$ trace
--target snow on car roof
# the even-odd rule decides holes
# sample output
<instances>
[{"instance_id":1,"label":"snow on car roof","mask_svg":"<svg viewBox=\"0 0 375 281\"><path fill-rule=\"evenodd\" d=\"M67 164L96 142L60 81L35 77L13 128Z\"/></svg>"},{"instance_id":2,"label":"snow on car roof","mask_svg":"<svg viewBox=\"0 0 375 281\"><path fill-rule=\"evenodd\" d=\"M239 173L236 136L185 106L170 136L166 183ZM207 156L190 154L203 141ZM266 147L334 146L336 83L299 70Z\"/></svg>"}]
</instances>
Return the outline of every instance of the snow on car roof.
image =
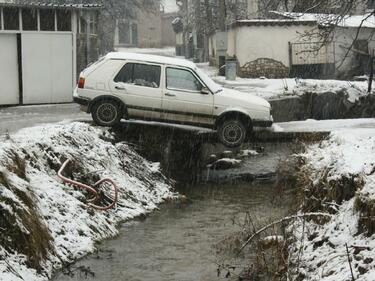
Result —
<instances>
[{"instance_id":1,"label":"snow on car roof","mask_svg":"<svg viewBox=\"0 0 375 281\"><path fill-rule=\"evenodd\" d=\"M131 60L135 61L148 62L162 64L166 64L179 66L186 67L194 69L196 68L196 66L193 62L183 59L176 58L156 55L143 54L139 53L117 52L112 52L108 54L107 53L106 58L111 59Z\"/></svg>"}]
</instances>

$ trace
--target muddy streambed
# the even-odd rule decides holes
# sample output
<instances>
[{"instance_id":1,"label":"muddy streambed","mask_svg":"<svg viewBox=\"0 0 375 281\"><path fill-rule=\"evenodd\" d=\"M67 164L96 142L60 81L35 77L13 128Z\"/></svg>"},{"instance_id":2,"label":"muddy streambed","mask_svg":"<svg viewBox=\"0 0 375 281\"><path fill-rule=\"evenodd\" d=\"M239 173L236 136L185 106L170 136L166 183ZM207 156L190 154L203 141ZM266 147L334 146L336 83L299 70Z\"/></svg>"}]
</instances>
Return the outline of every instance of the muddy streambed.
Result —
<instances>
[{"instance_id":1,"label":"muddy streambed","mask_svg":"<svg viewBox=\"0 0 375 281\"><path fill-rule=\"evenodd\" d=\"M186 196L186 200L166 203L145 219L125 223L121 226L120 234L117 238L103 242L99 245L97 252L77 262L71 267L72 275L61 272L52 280L59 281L79 280L146 281L150 280L176 281L209 281L225 279L225 272L218 276L217 268L223 261L223 256L217 253L217 243L242 228L239 223L248 213L261 224L286 215L293 200L292 196L278 194L271 180L265 181L240 181L221 183L200 183L192 185L182 184L177 184L176 190ZM264 156L272 167L276 167L282 155L286 156L291 151L283 146L268 152L266 147L264 155L259 155L256 162L253 157L244 163L247 169L258 168ZM236 260L237 265L249 264L249 260ZM239 168L242 174L244 169Z\"/></svg>"}]
</instances>

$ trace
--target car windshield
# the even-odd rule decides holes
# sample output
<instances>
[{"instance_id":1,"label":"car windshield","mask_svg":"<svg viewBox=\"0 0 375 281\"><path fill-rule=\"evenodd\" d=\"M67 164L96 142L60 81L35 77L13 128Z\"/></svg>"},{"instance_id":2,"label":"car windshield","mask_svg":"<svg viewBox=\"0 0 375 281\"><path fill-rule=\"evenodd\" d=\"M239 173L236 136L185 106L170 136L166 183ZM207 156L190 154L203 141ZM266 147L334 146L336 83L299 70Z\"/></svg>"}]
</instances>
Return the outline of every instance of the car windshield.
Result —
<instances>
[{"instance_id":1,"label":"car windshield","mask_svg":"<svg viewBox=\"0 0 375 281\"><path fill-rule=\"evenodd\" d=\"M210 90L215 94L220 92L223 90L222 86L221 86L216 83L203 71L197 67L195 70L195 71L203 81Z\"/></svg>"}]
</instances>

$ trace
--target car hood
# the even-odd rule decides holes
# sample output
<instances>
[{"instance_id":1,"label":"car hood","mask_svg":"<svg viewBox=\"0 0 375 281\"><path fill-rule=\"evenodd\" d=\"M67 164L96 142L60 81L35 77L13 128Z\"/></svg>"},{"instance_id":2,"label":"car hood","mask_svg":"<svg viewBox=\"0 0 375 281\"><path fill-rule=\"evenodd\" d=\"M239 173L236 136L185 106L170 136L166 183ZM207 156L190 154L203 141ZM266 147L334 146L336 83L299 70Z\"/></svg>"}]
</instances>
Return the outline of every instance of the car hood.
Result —
<instances>
[{"instance_id":1,"label":"car hood","mask_svg":"<svg viewBox=\"0 0 375 281\"><path fill-rule=\"evenodd\" d=\"M215 94L215 104L218 105L235 105L244 107L249 108L262 107L269 108L271 107L269 102L262 98L254 95L250 93L246 93L242 92L232 89L223 88L223 91L219 92L220 93Z\"/></svg>"}]
</instances>

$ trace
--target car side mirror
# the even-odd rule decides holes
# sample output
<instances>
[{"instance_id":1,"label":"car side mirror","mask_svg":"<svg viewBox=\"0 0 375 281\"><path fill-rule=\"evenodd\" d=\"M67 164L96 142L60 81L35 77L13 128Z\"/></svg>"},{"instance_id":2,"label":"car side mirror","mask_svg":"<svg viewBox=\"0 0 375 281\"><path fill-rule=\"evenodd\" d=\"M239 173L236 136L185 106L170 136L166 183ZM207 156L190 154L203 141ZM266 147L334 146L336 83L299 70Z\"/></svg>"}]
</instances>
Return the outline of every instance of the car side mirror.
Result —
<instances>
[{"instance_id":1,"label":"car side mirror","mask_svg":"<svg viewBox=\"0 0 375 281\"><path fill-rule=\"evenodd\" d=\"M201 94L207 95L211 93L210 92L208 88L204 87L201 89Z\"/></svg>"}]
</instances>

